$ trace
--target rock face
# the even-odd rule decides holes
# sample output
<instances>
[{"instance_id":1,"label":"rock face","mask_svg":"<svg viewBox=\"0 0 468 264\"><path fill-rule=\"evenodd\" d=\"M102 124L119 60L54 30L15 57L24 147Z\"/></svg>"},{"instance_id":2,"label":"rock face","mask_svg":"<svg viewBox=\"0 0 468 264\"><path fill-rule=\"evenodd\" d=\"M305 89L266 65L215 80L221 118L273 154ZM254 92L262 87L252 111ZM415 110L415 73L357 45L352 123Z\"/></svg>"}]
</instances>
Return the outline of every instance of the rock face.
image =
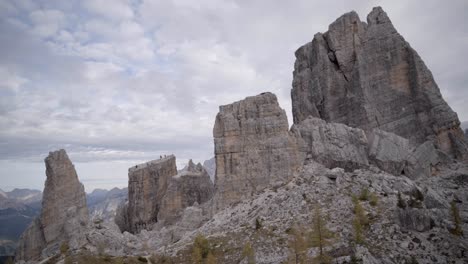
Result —
<instances>
[{"instance_id":1,"label":"rock face","mask_svg":"<svg viewBox=\"0 0 468 264\"><path fill-rule=\"evenodd\" d=\"M430 71L419 56L396 30L387 15L380 7L375 7L367 18L367 23L361 22L356 12L345 14L332 23L326 33L317 33L312 41L299 48L296 52L296 60L294 68L293 88L291 92L294 122L298 124L310 116L321 118L327 121L340 123L370 131L375 128L394 133L409 140L411 144L418 145L430 139L444 152L456 158L466 158L467 149L457 116L443 99Z\"/></svg>"},{"instance_id":2,"label":"rock face","mask_svg":"<svg viewBox=\"0 0 468 264\"><path fill-rule=\"evenodd\" d=\"M407 160L411 150L408 139L403 138L397 135L377 129L373 129L372 133L369 133L368 139L369 141L369 160L383 170L395 175L405 174L404 170L407 165Z\"/></svg>"},{"instance_id":3,"label":"rock face","mask_svg":"<svg viewBox=\"0 0 468 264\"><path fill-rule=\"evenodd\" d=\"M291 130L300 138L304 141L302 150L306 152L309 157L324 165L329 168L341 167L348 171L351 171L358 168L366 167L369 165L368 158L368 144L366 135L363 130L356 128L352 128L342 124L334 123L330 123L318 118L310 117L299 124L294 124Z\"/></svg>"},{"instance_id":4,"label":"rock face","mask_svg":"<svg viewBox=\"0 0 468 264\"><path fill-rule=\"evenodd\" d=\"M288 123L285 111L279 107L276 96L271 93L264 93L257 96L248 97L243 100L228 105L220 106L220 110L217 115L213 131L214 137L216 165L215 187L216 193L214 201L216 209L221 209L232 203L237 202L269 186L284 183L291 179L295 171L301 166L303 161L302 152L298 152L298 148L295 137L288 130Z\"/></svg>"},{"instance_id":5,"label":"rock face","mask_svg":"<svg viewBox=\"0 0 468 264\"><path fill-rule=\"evenodd\" d=\"M86 196L83 185L80 183L74 167L64 149L59 151L51 152L45 160L47 177L43 194L42 206L42 210L39 218L34 221L21 237L17 253L17 260L33 260L38 258L42 255L53 255L58 253L59 245L64 242L68 243L71 248L78 248L83 241L83 231L86 227L88 222L88 210L86 204Z\"/></svg>"},{"instance_id":6,"label":"rock face","mask_svg":"<svg viewBox=\"0 0 468 264\"><path fill-rule=\"evenodd\" d=\"M189 166L178 173L176 165L176 160L175 156L171 155L170 156L135 166L129 169L128 202L122 204L117 208L116 213L115 222L119 227L122 232L127 231L136 234L143 230L153 230L154 224L158 223L158 227L168 226L173 224L182 217L183 209L190 206L204 203L212 198L213 194L213 185L208 174L201 164L195 165L190 159Z\"/></svg>"},{"instance_id":7,"label":"rock face","mask_svg":"<svg viewBox=\"0 0 468 264\"><path fill-rule=\"evenodd\" d=\"M138 233L140 230L150 228L151 224L156 223L160 206L160 202L165 194L171 177L177 174L176 160L175 156L171 155L166 157L135 166L129 169L128 198L128 211L129 231L133 233Z\"/></svg>"},{"instance_id":8,"label":"rock face","mask_svg":"<svg viewBox=\"0 0 468 264\"><path fill-rule=\"evenodd\" d=\"M166 225L174 223L176 219L180 218L184 208L194 205L195 203L200 204L204 203L211 199L213 195L214 189L213 185L207 172L199 162L196 166L190 159L187 169L183 171L171 178L167 189L163 198L162 199L158 216L158 221L162 221Z\"/></svg>"}]
</instances>

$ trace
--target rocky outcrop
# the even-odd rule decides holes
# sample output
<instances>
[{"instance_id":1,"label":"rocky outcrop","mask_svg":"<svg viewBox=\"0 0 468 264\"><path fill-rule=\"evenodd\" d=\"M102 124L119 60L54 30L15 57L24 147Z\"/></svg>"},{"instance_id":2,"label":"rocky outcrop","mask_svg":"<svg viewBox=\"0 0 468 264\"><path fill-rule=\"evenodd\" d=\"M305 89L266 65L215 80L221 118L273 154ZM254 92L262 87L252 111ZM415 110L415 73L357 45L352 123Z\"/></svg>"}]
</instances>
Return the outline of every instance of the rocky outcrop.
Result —
<instances>
[{"instance_id":1,"label":"rocky outcrop","mask_svg":"<svg viewBox=\"0 0 468 264\"><path fill-rule=\"evenodd\" d=\"M169 184L164 196L161 201L158 216L158 221L160 221L167 225L173 224L176 220L180 218L184 208L197 204L201 204L206 202L212 198L214 190L213 184L210 179L210 177L207 172L199 162L196 166L191 159L186 169L170 179Z\"/></svg>"},{"instance_id":2,"label":"rocky outcrop","mask_svg":"<svg viewBox=\"0 0 468 264\"><path fill-rule=\"evenodd\" d=\"M306 152L308 157L330 168L340 167L348 171L368 166L368 144L366 135L363 130L356 128L352 128L342 124L334 123L330 123L318 118L310 117L299 124L295 124L291 129L297 137L304 141L301 150Z\"/></svg>"},{"instance_id":3,"label":"rocky outcrop","mask_svg":"<svg viewBox=\"0 0 468 264\"><path fill-rule=\"evenodd\" d=\"M438 148L455 158L463 158L467 156L467 148L457 115L452 110L443 99L430 71L419 56L396 30L387 15L380 7L375 7L367 18L367 23L361 22L356 12L351 12L343 15L330 25L326 33L317 33L312 41L299 48L296 52L296 60L294 68L293 88L291 92L294 123L299 124L310 116L321 118L327 121L340 123L370 131L375 128L396 134L409 140L412 145L416 146L432 139Z\"/></svg>"},{"instance_id":4,"label":"rocky outcrop","mask_svg":"<svg viewBox=\"0 0 468 264\"><path fill-rule=\"evenodd\" d=\"M368 134L369 148L369 158L371 162L383 170L395 175L405 174L405 169L408 164L407 161L411 151L409 140L392 133L386 132L379 129L373 129L371 133Z\"/></svg>"},{"instance_id":5,"label":"rocky outcrop","mask_svg":"<svg viewBox=\"0 0 468 264\"><path fill-rule=\"evenodd\" d=\"M294 173L302 164L303 159L302 152L298 152L298 148L295 137L288 130L288 123L285 111L279 107L276 96L271 93L263 93L228 105L220 106L220 110L217 115L213 131L214 137L216 165L215 187L216 193L214 201L216 209L221 209L230 204L251 196L269 186L276 185L287 182L292 178Z\"/></svg>"},{"instance_id":6,"label":"rocky outcrop","mask_svg":"<svg viewBox=\"0 0 468 264\"><path fill-rule=\"evenodd\" d=\"M175 156L171 155L166 157L135 166L129 169L128 178L129 176L128 189L128 219L129 225L127 229L133 233L137 233L143 229L151 229L151 225L157 222L160 203L166 192L170 179L177 174L176 160Z\"/></svg>"},{"instance_id":7,"label":"rocky outcrop","mask_svg":"<svg viewBox=\"0 0 468 264\"><path fill-rule=\"evenodd\" d=\"M127 231L136 234L143 230L152 230L158 222L157 228L165 227L173 224L182 217L183 208L204 203L211 199L213 195L213 185L207 172L200 163L196 165L190 160L188 166L179 172L177 170L175 156L171 155L166 157L135 166L129 169L128 202L123 203L117 208L116 213L115 222L122 232Z\"/></svg>"},{"instance_id":8,"label":"rocky outcrop","mask_svg":"<svg viewBox=\"0 0 468 264\"><path fill-rule=\"evenodd\" d=\"M88 210L86 204L86 197L83 185L80 183L73 164L68 157L64 149L59 151L51 152L45 160L47 177L43 194L42 207L40 217L33 222L23 234L20 240L17 255L17 260L34 260L43 256L54 255L59 252L59 247L61 243L67 243L73 249L79 248L84 241L83 231L86 227L88 222Z\"/></svg>"}]
</instances>

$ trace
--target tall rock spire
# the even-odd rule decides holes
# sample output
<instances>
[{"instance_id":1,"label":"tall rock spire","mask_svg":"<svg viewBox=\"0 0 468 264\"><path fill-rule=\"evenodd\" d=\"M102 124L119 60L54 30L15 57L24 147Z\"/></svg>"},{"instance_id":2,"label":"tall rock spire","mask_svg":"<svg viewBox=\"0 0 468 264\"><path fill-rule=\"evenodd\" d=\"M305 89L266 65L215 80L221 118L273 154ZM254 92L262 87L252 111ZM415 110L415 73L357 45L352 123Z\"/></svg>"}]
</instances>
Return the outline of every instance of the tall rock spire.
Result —
<instances>
[{"instance_id":1,"label":"tall rock spire","mask_svg":"<svg viewBox=\"0 0 468 264\"><path fill-rule=\"evenodd\" d=\"M379 7L375 7L367 17L367 23L361 21L355 12L346 13L330 25L327 32L316 34L313 40L298 49L295 54L296 58L293 76L293 88L291 92L294 122L298 124L309 116L318 117L327 121L340 123L370 131L375 128L394 133L410 140L411 144L418 145L431 139L440 149L456 158L463 158L467 156L467 147L463 140L463 135L457 115L443 99L430 71L417 53L396 30L386 13Z\"/></svg>"},{"instance_id":2,"label":"tall rock spire","mask_svg":"<svg viewBox=\"0 0 468 264\"><path fill-rule=\"evenodd\" d=\"M79 181L76 171L66 152L62 149L54 152L50 152L45 161L47 177L43 194L42 207L40 215L28 228L21 237L17 251L16 260L36 260L43 256L53 255L57 254L61 243L68 243L71 248L77 248L83 243L84 237L83 231L88 223L88 211L86 203L86 196L83 185Z\"/></svg>"}]
</instances>

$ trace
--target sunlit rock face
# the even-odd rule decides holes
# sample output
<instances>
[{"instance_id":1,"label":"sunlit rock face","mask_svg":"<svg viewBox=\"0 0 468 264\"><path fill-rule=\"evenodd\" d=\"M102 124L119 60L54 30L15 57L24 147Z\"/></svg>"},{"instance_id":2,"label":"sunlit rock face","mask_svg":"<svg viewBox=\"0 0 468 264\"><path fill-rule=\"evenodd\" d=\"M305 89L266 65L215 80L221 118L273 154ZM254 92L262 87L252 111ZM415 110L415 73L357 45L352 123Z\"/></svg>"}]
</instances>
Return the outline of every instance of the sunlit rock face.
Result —
<instances>
[{"instance_id":1,"label":"sunlit rock face","mask_svg":"<svg viewBox=\"0 0 468 264\"><path fill-rule=\"evenodd\" d=\"M326 33L317 33L312 41L299 48L295 53L296 59L293 76L292 100L294 123L298 124L310 116L321 118L329 122L342 123L352 127L358 127L370 132L374 128L394 133L410 140L411 144L418 145L431 139L441 150L455 158L466 158L467 152L459 120L456 114L443 99L430 71L419 56L396 30L387 15L380 7L375 7L367 18L367 23L361 21L355 11L343 15L330 25Z\"/></svg>"},{"instance_id":2,"label":"sunlit rock face","mask_svg":"<svg viewBox=\"0 0 468 264\"><path fill-rule=\"evenodd\" d=\"M217 115L213 131L214 137L216 165L215 188L216 192L214 201L216 209L221 209L231 204L247 198L269 186L280 185L290 180L297 169L302 165L303 153L299 152L295 137L288 131L289 127L285 111L279 106L276 96L271 93L264 93L259 95L245 98L245 99L228 105L220 106L220 110Z\"/></svg>"},{"instance_id":3,"label":"sunlit rock face","mask_svg":"<svg viewBox=\"0 0 468 264\"><path fill-rule=\"evenodd\" d=\"M42 210L39 218L34 221L23 234L20 240L17 252L17 260L33 260L38 258L57 254L61 243L68 243L71 248L79 248L85 241L84 232L88 223L89 216L86 201L86 196L83 185L79 181L76 171L65 150L58 150L60 151L51 152L45 160L47 180L46 179L42 202Z\"/></svg>"}]
</instances>

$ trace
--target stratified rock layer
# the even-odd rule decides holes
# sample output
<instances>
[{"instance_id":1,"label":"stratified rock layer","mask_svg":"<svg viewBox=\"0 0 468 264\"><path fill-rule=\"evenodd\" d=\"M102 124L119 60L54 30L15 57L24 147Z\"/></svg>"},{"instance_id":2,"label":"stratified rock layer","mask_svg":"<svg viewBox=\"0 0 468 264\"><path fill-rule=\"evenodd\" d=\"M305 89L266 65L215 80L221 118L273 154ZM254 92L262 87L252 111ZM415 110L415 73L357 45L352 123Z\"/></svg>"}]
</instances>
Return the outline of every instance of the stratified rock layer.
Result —
<instances>
[{"instance_id":1,"label":"stratified rock layer","mask_svg":"<svg viewBox=\"0 0 468 264\"><path fill-rule=\"evenodd\" d=\"M176 160L175 156L171 155L170 156L135 166L129 169L128 196L128 230L133 233L137 233L143 229L150 229L152 224L158 221L158 214L160 206L160 202L165 194L171 177L177 174Z\"/></svg>"},{"instance_id":2,"label":"stratified rock layer","mask_svg":"<svg viewBox=\"0 0 468 264\"><path fill-rule=\"evenodd\" d=\"M292 96L294 123L298 124L310 116L321 118L329 122L342 123L352 127L358 127L370 132L374 128L394 133L410 140L410 144L419 145L429 139L434 141L438 147L446 153L458 158L466 157L466 144L463 140L463 133L457 116L443 99L431 73L419 56L395 29L387 15L380 7L375 7L367 18L367 23L361 22L356 12L351 12L342 16L329 26L327 33L317 33L312 42L306 44L296 51Z\"/></svg>"},{"instance_id":3,"label":"stratified rock layer","mask_svg":"<svg viewBox=\"0 0 468 264\"><path fill-rule=\"evenodd\" d=\"M243 100L228 105L220 106L220 110L217 115L213 131L214 137L216 165L215 187L216 191L214 202L216 209L221 209L232 203L240 201L269 186L284 183L291 179L294 173L302 164L303 158L298 150L296 139L288 130L288 123L285 111L279 107L276 96L271 93L264 93L257 96L248 97Z\"/></svg>"},{"instance_id":4,"label":"stratified rock layer","mask_svg":"<svg viewBox=\"0 0 468 264\"><path fill-rule=\"evenodd\" d=\"M161 202L160 210L158 214L158 220L164 222L165 225L173 224L176 220L180 218L184 209L195 204L201 204L206 202L212 198L214 192L214 188L209 175L199 162L196 166L190 159L187 169L181 172L177 175L171 178L165 194Z\"/></svg>"},{"instance_id":5,"label":"stratified rock layer","mask_svg":"<svg viewBox=\"0 0 468 264\"><path fill-rule=\"evenodd\" d=\"M42 206L42 210L39 218L35 220L22 236L17 253L17 260L34 260L39 258L43 255L56 255L59 251L59 245L64 242L68 243L71 248L78 248L83 242L83 234L88 222L88 210L86 204L86 196L83 185L80 183L73 164L68 157L64 149L59 151L51 152L45 160L47 177L43 194Z\"/></svg>"}]
</instances>

